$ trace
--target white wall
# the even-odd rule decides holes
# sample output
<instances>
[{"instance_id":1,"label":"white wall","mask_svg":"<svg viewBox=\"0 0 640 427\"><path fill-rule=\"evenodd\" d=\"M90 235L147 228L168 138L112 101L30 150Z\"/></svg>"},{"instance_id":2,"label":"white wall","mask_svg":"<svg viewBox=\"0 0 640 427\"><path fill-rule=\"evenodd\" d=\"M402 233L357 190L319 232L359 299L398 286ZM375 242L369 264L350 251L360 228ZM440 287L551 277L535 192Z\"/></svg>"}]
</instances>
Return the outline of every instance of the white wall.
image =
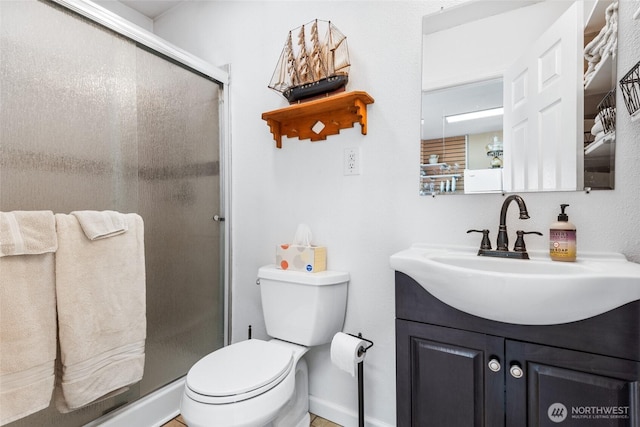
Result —
<instances>
[{"instance_id":1,"label":"white wall","mask_svg":"<svg viewBox=\"0 0 640 427\"><path fill-rule=\"evenodd\" d=\"M495 240L502 195L480 195L425 197L418 196L421 66L421 16L450 3L443 1L196 1L183 4L155 22L156 34L218 66L231 63L232 214L233 341L245 339L247 326L252 324L255 337L265 337L255 273L260 265L274 262L275 244L290 241L298 224L305 221L313 230L316 243L328 246L328 268L351 272L345 332L361 332L376 343L365 360L365 409L371 425L395 425L394 275L387 262L390 255L416 242L439 242L477 246L480 238L464 233L468 228L490 228ZM362 136L358 125L318 143L285 138L282 150L277 150L261 113L286 106L284 99L267 87L288 31L315 18L330 19L348 37L352 66L348 90L365 90L376 100L369 108L368 136ZM631 123L619 97L616 191L524 194L532 219L520 224L514 209L509 215L510 231L517 227L547 233L548 225L556 219L560 203L569 203L568 214L578 228L578 251L616 251L640 262L640 175L638 171L640 122ZM350 427L357 423L349 414L357 413L357 381L329 364L329 345L314 349L309 355L312 409ZM630 15L638 3L628 0L621 3L619 56L620 76L640 59L640 21L631 21ZM361 147L362 175L344 177L342 168L344 147ZM526 245L531 249L545 249L549 238L531 236Z\"/></svg>"}]
</instances>

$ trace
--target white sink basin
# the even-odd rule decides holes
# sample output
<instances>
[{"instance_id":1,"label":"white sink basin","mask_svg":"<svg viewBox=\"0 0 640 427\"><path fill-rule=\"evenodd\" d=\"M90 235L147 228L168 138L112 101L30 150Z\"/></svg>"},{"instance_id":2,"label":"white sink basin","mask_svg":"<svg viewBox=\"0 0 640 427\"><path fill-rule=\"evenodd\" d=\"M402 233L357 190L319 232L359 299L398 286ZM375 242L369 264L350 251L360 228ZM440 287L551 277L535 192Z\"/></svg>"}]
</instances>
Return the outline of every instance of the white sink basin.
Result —
<instances>
[{"instance_id":1,"label":"white sink basin","mask_svg":"<svg viewBox=\"0 0 640 427\"><path fill-rule=\"evenodd\" d=\"M540 251L529 251L530 260L511 259L477 256L477 249L462 247L415 244L410 248L392 255L390 259L391 268L406 274L418 282L422 287L444 303L467 313L491 320L524 325L545 325L565 323L581 320L601 314L630 302L640 300L640 264L630 262L621 254L601 253L579 254L576 262L552 262L547 253Z\"/></svg>"}]
</instances>

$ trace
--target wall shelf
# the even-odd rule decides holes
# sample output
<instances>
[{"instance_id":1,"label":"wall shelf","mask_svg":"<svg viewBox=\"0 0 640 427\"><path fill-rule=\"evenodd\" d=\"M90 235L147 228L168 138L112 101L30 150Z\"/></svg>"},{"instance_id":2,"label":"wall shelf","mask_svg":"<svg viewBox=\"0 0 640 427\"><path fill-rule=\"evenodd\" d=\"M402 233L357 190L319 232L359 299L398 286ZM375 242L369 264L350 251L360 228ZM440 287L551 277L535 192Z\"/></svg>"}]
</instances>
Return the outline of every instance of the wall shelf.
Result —
<instances>
[{"instance_id":1,"label":"wall shelf","mask_svg":"<svg viewBox=\"0 0 640 427\"><path fill-rule=\"evenodd\" d=\"M589 155L594 156L610 156L611 152L611 148L610 144L615 142L615 131L610 133L606 134L601 138L591 143L584 148L584 152L585 156Z\"/></svg>"},{"instance_id":2,"label":"wall shelf","mask_svg":"<svg viewBox=\"0 0 640 427\"><path fill-rule=\"evenodd\" d=\"M428 175L421 175L421 180L428 179L434 180L437 179L450 178L454 177L457 178L461 178L462 176L461 174L457 173L451 173L453 174L448 174Z\"/></svg>"},{"instance_id":3,"label":"wall shelf","mask_svg":"<svg viewBox=\"0 0 640 427\"><path fill-rule=\"evenodd\" d=\"M455 172L458 168L457 163L454 169L454 172L450 172L451 166L446 163L424 163L420 165L421 169L425 169L421 173L421 180L430 179L432 180L437 179L449 178L453 177L458 178L462 178L462 174ZM431 174L425 173L429 170L433 170L438 168L441 173L435 173Z\"/></svg>"},{"instance_id":4,"label":"wall shelf","mask_svg":"<svg viewBox=\"0 0 640 427\"><path fill-rule=\"evenodd\" d=\"M262 114L262 119L266 121L269 127L278 148L282 148L282 136L292 138L296 137L301 140L308 139L312 141L326 140L327 136L339 134L341 129L352 128L357 121L361 126L362 135L367 135L367 104L373 103L374 99L364 91L353 91L330 96L294 105Z\"/></svg>"},{"instance_id":5,"label":"wall shelf","mask_svg":"<svg viewBox=\"0 0 640 427\"><path fill-rule=\"evenodd\" d=\"M619 82L625 104L629 113L632 117L632 120L635 121L639 110L640 112L640 61L631 68Z\"/></svg>"}]
</instances>

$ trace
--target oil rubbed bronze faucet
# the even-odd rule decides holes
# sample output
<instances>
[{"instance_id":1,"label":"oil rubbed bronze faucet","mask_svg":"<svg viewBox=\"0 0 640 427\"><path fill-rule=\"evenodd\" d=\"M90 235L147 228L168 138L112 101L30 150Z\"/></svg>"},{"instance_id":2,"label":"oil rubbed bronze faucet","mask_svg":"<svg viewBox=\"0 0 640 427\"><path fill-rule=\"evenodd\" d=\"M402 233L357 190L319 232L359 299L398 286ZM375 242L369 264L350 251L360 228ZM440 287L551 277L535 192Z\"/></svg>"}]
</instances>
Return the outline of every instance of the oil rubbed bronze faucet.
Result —
<instances>
[{"instance_id":1,"label":"oil rubbed bronze faucet","mask_svg":"<svg viewBox=\"0 0 640 427\"><path fill-rule=\"evenodd\" d=\"M526 205L522 197L518 195L510 195L504 200L500 214L500 220L497 241L497 246L496 250L492 250L490 244L488 235L489 231L485 229L483 230L468 230L467 233L474 232L479 232L483 233L483 238L480 250L478 252L478 256L486 256L510 258L523 259L529 259L524 241L523 234L536 234L542 236L542 233L534 231L532 232L526 232L519 230L516 232L518 237L513 252L509 251L508 246L508 238L506 222L506 216L508 208L511 202L515 200L520 210L519 219L530 219Z\"/></svg>"},{"instance_id":2,"label":"oil rubbed bronze faucet","mask_svg":"<svg viewBox=\"0 0 640 427\"><path fill-rule=\"evenodd\" d=\"M503 203L500 214L500 220L497 241L497 251L508 251L508 239L506 221L506 216L508 208L511 202L515 200L518 204L520 212L519 217L521 219L530 219L525 202L520 195L509 195Z\"/></svg>"}]
</instances>

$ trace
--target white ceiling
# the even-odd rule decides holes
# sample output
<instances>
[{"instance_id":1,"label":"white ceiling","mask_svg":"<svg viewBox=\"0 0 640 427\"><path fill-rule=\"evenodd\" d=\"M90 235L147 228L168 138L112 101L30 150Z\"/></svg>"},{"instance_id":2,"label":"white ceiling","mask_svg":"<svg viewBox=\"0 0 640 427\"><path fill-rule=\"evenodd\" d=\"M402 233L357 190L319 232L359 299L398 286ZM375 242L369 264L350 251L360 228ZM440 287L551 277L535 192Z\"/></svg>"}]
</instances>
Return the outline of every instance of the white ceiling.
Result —
<instances>
[{"instance_id":1,"label":"white ceiling","mask_svg":"<svg viewBox=\"0 0 640 427\"><path fill-rule=\"evenodd\" d=\"M119 0L120 2L144 15L153 20L154 20L159 16L180 3L186 0Z\"/></svg>"}]
</instances>

